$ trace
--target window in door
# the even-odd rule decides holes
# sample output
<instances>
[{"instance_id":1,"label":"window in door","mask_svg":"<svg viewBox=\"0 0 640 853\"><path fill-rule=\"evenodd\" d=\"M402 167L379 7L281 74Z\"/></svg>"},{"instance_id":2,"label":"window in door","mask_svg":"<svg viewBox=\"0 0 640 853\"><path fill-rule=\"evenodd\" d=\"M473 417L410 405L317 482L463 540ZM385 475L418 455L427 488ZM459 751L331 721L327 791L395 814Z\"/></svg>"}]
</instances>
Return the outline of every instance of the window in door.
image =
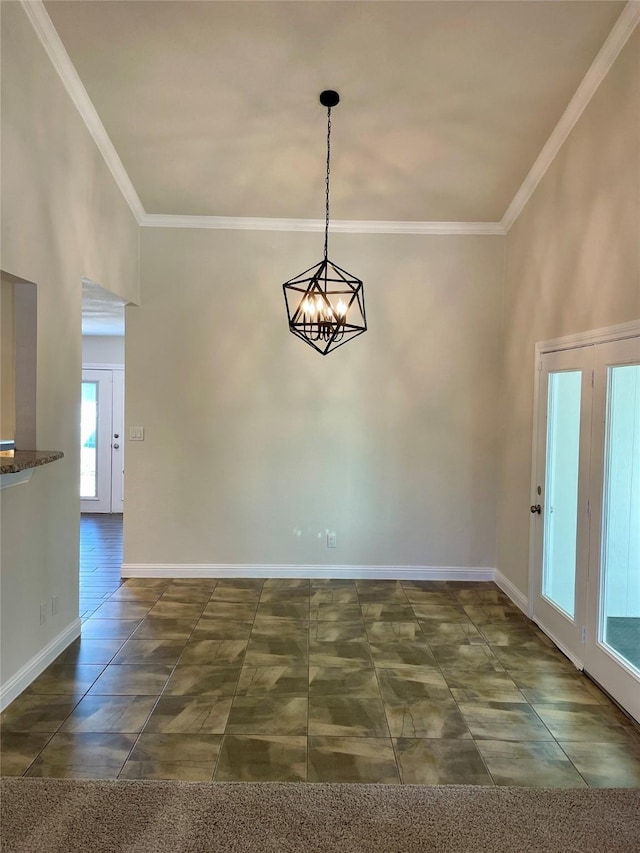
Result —
<instances>
[{"instance_id":1,"label":"window in door","mask_svg":"<svg viewBox=\"0 0 640 853\"><path fill-rule=\"evenodd\" d=\"M602 584L599 641L634 667L640 671L640 365L620 365L607 368L607 403L602 530Z\"/></svg>"},{"instance_id":2,"label":"window in door","mask_svg":"<svg viewBox=\"0 0 640 853\"><path fill-rule=\"evenodd\" d=\"M548 412L546 470L546 498L544 508L543 595L573 619L575 609L576 546L581 398L581 370L549 373L548 392Z\"/></svg>"},{"instance_id":3,"label":"window in door","mask_svg":"<svg viewBox=\"0 0 640 853\"><path fill-rule=\"evenodd\" d=\"M98 383L94 381L82 381L81 415L81 481L80 492L81 498L93 498L97 496L98 485L97 481L98 471L97 446L98 418Z\"/></svg>"}]
</instances>

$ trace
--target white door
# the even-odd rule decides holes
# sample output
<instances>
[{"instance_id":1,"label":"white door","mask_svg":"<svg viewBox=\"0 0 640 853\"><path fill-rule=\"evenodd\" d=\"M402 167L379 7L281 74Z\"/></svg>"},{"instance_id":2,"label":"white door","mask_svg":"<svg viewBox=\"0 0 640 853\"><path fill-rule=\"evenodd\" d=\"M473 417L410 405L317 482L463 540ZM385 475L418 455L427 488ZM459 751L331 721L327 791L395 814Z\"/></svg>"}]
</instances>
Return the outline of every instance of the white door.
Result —
<instances>
[{"instance_id":1,"label":"white door","mask_svg":"<svg viewBox=\"0 0 640 853\"><path fill-rule=\"evenodd\" d=\"M636 718L640 720L640 338L635 338L542 354L540 365L536 466L533 494L533 618L580 668L586 671Z\"/></svg>"},{"instance_id":2,"label":"white door","mask_svg":"<svg viewBox=\"0 0 640 853\"><path fill-rule=\"evenodd\" d=\"M591 506L592 525L588 577L588 604L585 658L585 670L597 681L636 719L640 721L640 337L598 346L596 350L593 415Z\"/></svg>"},{"instance_id":3,"label":"white door","mask_svg":"<svg viewBox=\"0 0 640 853\"><path fill-rule=\"evenodd\" d=\"M97 513L118 513L123 511L124 447L123 437L124 421L124 375L122 370L100 369L83 370L82 379L81 426L81 477L80 481L81 511Z\"/></svg>"},{"instance_id":4,"label":"white door","mask_svg":"<svg viewBox=\"0 0 640 853\"><path fill-rule=\"evenodd\" d=\"M583 662L582 648L586 608L586 569L589 553L589 517L588 513L589 457L588 449L591 426L591 408L592 346L542 354L540 369L537 474L531 511L535 518L535 574L534 619L552 638L561 649L579 665Z\"/></svg>"}]
</instances>

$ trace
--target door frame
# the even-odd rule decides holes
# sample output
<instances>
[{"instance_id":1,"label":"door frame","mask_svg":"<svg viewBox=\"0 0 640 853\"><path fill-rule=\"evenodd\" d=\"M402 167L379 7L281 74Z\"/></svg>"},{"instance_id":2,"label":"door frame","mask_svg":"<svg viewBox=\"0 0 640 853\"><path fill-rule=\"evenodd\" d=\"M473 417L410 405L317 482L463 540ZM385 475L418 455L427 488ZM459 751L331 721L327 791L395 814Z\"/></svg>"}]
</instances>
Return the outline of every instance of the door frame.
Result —
<instances>
[{"instance_id":1,"label":"door frame","mask_svg":"<svg viewBox=\"0 0 640 853\"><path fill-rule=\"evenodd\" d=\"M590 519L588 511L590 472L590 456L580 453L578 457L576 519L576 545L574 575L574 613L570 616L556 602L542 594L541 587L544 577L544 557L547 540L547 513L549 502L547 475L549 470L548 437L550 406L548 398L549 376L578 371L580 376L579 425L578 443L580 448L589 440L591 432L591 409L592 347L573 347L565 350L554 350L540 354L539 386L540 392L539 398L540 404L536 417L537 432L540 443L537 447L537 460L544 463L535 474L535 499L532 504L543 504L543 513L531 515L533 555L532 572L531 615L537 614L536 622L577 667L582 663L576 655L576 650L580 645L580 637L584 635L586 622L587 586L580 583L578 567L587 563L589 555ZM538 496L537 489L542 488L542 494ZM590 357L584 366L585 356Z\"/></svg>"},{"instance_id":2,"label":"door frame","mask_svg":"<svg viewBox=\"0 0 640 853\"><path fill-rule=\"evenodd\" d=\"M112 376L112 422L114 414L119 414L121 419L121 435L120 448L122 452L119 456L115 457L113 451L110 453L111 471L110 509L104 514L123 512L124 489L123 484L123 471L118 472L119 464L123 466L125 444L124 437L124 421L125 417L124 406L124 374L125 367L124 363L88 362L82 362L82 371L110 371ZM113 443L113 421L110 427L109 442ZM113 510L114 496L119 505L119 509ZM116 397L116 390L121 391L121 399ZM116 476L118 476L117 485L114 485ZM85 508L82 512L89 512Z\"/></svg>"},{"instance_id":3,"label":"door frame","mask_svg":"<svg viewBox=\"0 0 640 853\"><path fill-rule=\"evenodd\" d=\"M604 327L538 342L534 346L534 386L532 418L533 426L530 480L530 505L539 503L536 491L542 425L538 416L540 403L542 354L578 348L630 338L640 335L640 319L626 323ZM535 532L536 516L531 514L529 528L528 588L527 614L531 620L533 615L536 581L536 543ZM551 637L555 644L581 671L584 667L584 662L556 638Z\"/></svg>"}]
</instances>

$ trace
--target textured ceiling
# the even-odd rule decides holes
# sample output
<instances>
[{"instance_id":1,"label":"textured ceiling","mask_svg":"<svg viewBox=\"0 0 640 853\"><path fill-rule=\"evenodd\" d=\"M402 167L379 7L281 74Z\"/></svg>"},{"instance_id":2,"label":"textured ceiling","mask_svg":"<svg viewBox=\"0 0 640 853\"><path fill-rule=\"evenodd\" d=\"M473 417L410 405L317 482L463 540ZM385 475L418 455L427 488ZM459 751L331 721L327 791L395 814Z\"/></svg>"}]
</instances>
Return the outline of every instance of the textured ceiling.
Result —
<instances>
[{"instance_id":1,"label":"textured ceiling","mask_svg":"<svg viewBox=\"0 0 640 853\"><path fill-rule=\"evenodd\" d=\"M236 2L57 0L44 4L147 213L294 218L322 218L326 114L316 98L323 88L337 88L343 100L333 112L332 161L332 217L339 219L419 221L499 221L626 4L609 0L521 2L315 2Z\"/></svg>"},{"instance_id":2,"label":"textured ceiling","mask_svg":"<svg viewBox=\"0 0 640 853\"><path fill-rule=\"evenodd\" d=\"M99 285L83 277L82 288L82 335L124 335L125 330L124 321L124 307L126 303Z\"/></svg>"}]
</instances>

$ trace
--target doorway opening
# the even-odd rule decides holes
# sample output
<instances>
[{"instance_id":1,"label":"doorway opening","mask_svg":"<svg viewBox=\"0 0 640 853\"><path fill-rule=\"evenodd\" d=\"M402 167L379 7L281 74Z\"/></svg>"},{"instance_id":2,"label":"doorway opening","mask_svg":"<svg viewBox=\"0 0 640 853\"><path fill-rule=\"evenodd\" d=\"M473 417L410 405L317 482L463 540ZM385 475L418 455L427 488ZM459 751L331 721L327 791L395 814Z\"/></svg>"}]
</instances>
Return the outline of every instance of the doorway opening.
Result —
<instances>
[{"instance_id":1,"label":"doorway opening","mask_svg":"<svg viewBox=\"0 0 640 853\"><path fill-rule=\"evenodd\" d=\"M80 492L82 513L122 513L124 509L124 312L125 302L94 282L83 277L82 286L82 356L83 364L81 394L81 453Z\"/></svg>"}]
</instances>

